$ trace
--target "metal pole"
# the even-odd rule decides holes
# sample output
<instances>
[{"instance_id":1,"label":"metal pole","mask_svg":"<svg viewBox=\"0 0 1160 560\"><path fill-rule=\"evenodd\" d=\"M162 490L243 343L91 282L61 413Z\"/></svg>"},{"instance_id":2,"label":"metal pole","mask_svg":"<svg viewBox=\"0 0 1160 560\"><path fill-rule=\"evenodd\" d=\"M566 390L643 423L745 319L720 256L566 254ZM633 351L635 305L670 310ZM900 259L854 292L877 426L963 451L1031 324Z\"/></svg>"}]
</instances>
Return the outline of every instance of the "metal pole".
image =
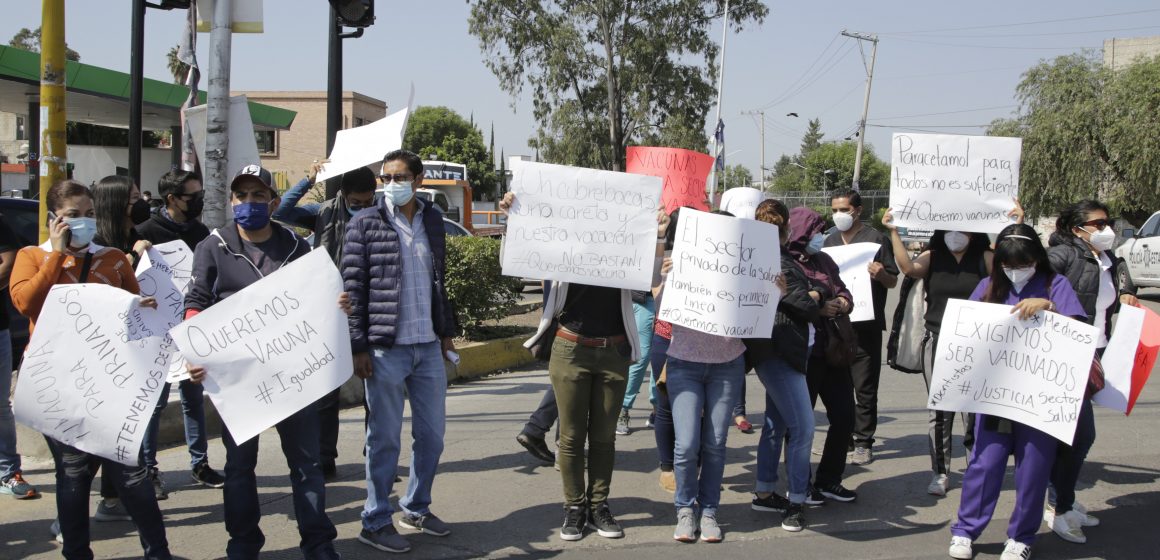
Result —
<instances>
[{"instance_id":1,"label":"metal pole","mask_svg":"<svg viewBox=\"0 0 1160 560\"><path fill-rule=\"evenodd\" d=\"M232 30L232 0L216 0L213 11L210 41L209 80L207 95L207 134L205 160L203 164L206 174L204 179L205 201L202 221L209 227L222 227L227 223L228 183L228 118L230 102L230 73Z\"/></svg>"},{"instance_id":2,"label":"metal pole","mask_svg":"<svg viewBox=\"0 0 1160 560\"><path fill-rule=\"evenodd\" d=\"M183 156L183 131L182 126L170 126L170 135L171 167L174 169L181 169Z\"/></svg>"},{"instance_id":3,"label":"metal pole","mask_svg":"<svg viewBox=\"0 0 1160 560\"><path fill-rule=\"evenodd\" d=\"M65 45L65 9L64 0L43 0L41 36L40 138L38 143L40 148L39 169L40 173L39 190L40 203L39 210L40 239L42 243L48 239L46 202L48 191L52 185L65 177L67 162L66 123L66 95L65 78L66 68Z\"/></svg>"},{"instance_id":4,"label":"metal pole","mask_svg":"<svg viewBox=\"0 0 1160 560\"><path fill-rule=\"evenodd\" d=\"M761 181L761 188L764 193L766 190L766 180L765 171L766 167L765 154L765 127L764 122L765 112L760 110L761 132L761 163L760 167Z\"/></svg>"},{"instance_id":5,"label":"metal pole","mask_svg":"<svg viewBox=\"0 0 1160 560\"><path fill-rule=\"evenodd\" d=\"M722 98L724 74L724 65L728 26L729 0L726 0L723 20L723 26L722 45L719 60L719 74L716 119L714 122L714 132L721 121L722 105ZM716 180L716 162L711 170L707 186L708 196L711 205L717 189ZM723 153L723 146L718 146L714 138L714 156L715 162L718 153Z\"/></svg>"},{"instance_id":6,"label":"metal pole","mask_svg":"<svg viewBox=\"0 0 1160 560\"><path fill-rule=\"evenodd\" d=\"M28 101L28 124L26 137L28 141L27 171L28 179L27 192L26 197L40 199L39 193L39 143L41 132L39 96L30 95Z\"/></svg>"},{"instance_id":7,"label":"metal pole","mask_svg":"<svg viewBox=\"0 0 1160 560\"><path fill-rule=\"evenodd\" d=\"M333 149L337 133L342 127L342 92L343 78L342 73L343 55L341 29L338 12L332 5L329 12L330 17L328 21L329 35L327 98L327 120L326 155L330 154ZM335 198L339 189L339 180L335 178L327 181L325 191L327 199Z\"/></svg>"},{"instance_id":8,"label":"metal pole","mask_svg":"<svg viewBox=\"0 0 1160 560\"><path fill-rule=\"evenodd\" d=\"M143 67L144 25L146 9L146 0L133 0L132 5L131 28L130 87L129 113L128 164L129 176L136 185L141 186L141 166L143 134L142 126L143 96Z\"/></svg>"},{"instance_id":9,"label":"metal pole","mask_svg":"<svg viewBox=\"0 0 1160 560\"><path fill-rule=\"evenodd\" d=\"M851 33L844 30L841 34L853 38L872 42L872 56L868 69L862 116L860 121L852 188L857 191L860 187L860 173L865 137L865 133L872 83L878 40L877 35L869 35L858 33Z\"/></svg>"}]
</instances>

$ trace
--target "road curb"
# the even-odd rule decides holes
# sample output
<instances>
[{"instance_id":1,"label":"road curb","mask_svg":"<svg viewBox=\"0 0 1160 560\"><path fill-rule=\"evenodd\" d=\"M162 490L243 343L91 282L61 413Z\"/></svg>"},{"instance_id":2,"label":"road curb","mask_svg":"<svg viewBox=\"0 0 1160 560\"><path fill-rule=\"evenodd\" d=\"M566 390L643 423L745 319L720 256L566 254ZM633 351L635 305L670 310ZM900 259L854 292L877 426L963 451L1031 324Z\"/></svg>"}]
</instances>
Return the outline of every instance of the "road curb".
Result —
<instances>
[{"instance_id":1,"label":"road curb","mask_svg":"<svg viewBox=\"0 0 1160 560\"><path fill-rule=\"evenodd\" d=\"M447 374L449 383L461 382L485 376L494 372L526 365L535 361L531 354L523 345L530 335L522 334L514 336L482 342L476 342L455 348L461 359L458 366L446 363Z\"/></svg>"}]
</instances>

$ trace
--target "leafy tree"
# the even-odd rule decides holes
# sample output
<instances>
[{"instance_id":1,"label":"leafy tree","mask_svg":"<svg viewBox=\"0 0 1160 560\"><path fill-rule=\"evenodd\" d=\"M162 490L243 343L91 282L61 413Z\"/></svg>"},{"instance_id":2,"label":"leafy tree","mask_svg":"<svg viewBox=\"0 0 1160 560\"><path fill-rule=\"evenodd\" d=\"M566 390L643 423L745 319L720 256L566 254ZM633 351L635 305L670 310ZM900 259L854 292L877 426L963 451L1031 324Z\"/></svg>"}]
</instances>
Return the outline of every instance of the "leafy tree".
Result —
<instances>
[{"instance_id":1,"label":"leafy tree","mask_svg":"<svg viewBox=\"0 0 1160 560\"><path fill-rule=\"evenodd\" d=\"M703 144L703 131L697 139L692 130L702 130L715 88L717 46L710 34L714 21L724 16L724 0L658 0L646 3L627 0L532 1L528 0L470 0L469 32L479 39L486 63L509 94L517 97L526 86L532 89L534 114L540 127L532 146L543 150L545 159L561 163L622 170L626 147L647 137L653 139L674 137L692 144ZM747 23L761 23L769 9L759 0L735 0L730 4L729 19L737 32Z\"/></svg>"},{"instance_id":2,"label":"leafy tree","mask_svg":"<svg viewBox=\"0 0 1160 560\"><path fill-rule=\"evenodd\" d=\"M1052 214L1061 207L1083 198L1098 198L1108 204L1113 211L1138 224L1160 206L1160 117L1155 108L1160 96L1160 58L1141 59L1117 72L1107 68L1091 53L1078 53L1042 62L1026 71L1016 91L1021 108L1013 118L995 120L988 129L988 134L1023 138L1020 180L1020 201L1031 214Z\"/></svg>"},{"instance_id":3,"label":"leafy tree","mask_svg":"<svg viewBox=\"0 0 1160 560\"><path fill-rule=\"evenodd\" d=\"M773 190L781 192L790 191L819 191L849 188L853 181L853 172L856 155L856 143L851 141L836 143L823 143L796 160L785 155L775 164L774 172ZM890 166L878 158L870 146L866 146L863 153L861 183L861 188L865 190L889 189ZM827 174L827 169L833 173Z\"/></svg>"},{"instance_id":4,"label":"leafy tree","mask_svg":"<svg viewBox=\"0 0 1160 560\"><path fill-rule=\"evenodd\" d=\"M185 84L191 67L187 64L178 58L179 46L174 46L166 53L167 63L167 67L174 79L174 83L181 84Z\"/></svg>"},{"instance_id":5,"label":"leafy tree","mask_svg":"<svg viewBox=\"0 0 1160 560\"><path fill-rule=\"evenodd\" d=\"M8 43L10 47L16 48L33 52L40 53L40 48L41 28L39 27L34 31L27 28L23 28L18 31ZM68 47L66 42L65 49L65 56L66 60L75 61L80 61L80 54L76 51Z\"/></svg>"},{"instance_id":6,"label":"leafy tree","mask_svg":"<svg viewBox=\"0 0 1160 560\"><path fill-rule=\"evenodd\" d=\"M404 136L403 146L426 159L433 157L440 160L464 164L468 170L468 178L477 199L486 193L495 193L498 182L495 173L493 158L484 142L482 133L469 122L447 107L419 106L410 116Z\"/></svg>"},{"instance_id":7,"label":"leafy tree","mask_svg":"<svg viewBox=\"0 0 1160 560\"><path fill-rule=\"evenodd\" d=\"M808 190L808 183L805 170L799 167L798 156L793 157L783 154L774 165L772 169L773 173L769 181L772 190L778 192L786 192Z\"/></svg>"},{"instance_id":8,"label":"leafy tree","mask_svg":"<svg viewBox=\"0 0 1160 560\"><path fill-rule=\"evenodd\" d=\"M739 164L726 165L724 171L717 175L720 184L719 188L730 189L740 187L750 187L754 181L753 176L749 169Z\"/></svg>"}]
</instances>

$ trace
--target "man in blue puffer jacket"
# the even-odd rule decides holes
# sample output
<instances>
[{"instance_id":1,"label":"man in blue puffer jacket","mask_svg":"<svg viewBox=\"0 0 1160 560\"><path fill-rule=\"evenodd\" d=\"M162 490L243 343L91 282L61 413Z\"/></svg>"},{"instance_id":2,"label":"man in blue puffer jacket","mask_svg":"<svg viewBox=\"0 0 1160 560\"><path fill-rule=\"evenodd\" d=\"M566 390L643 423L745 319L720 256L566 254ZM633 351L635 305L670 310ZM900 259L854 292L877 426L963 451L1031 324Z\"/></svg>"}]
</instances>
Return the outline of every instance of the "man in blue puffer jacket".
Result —
<instances>
[{"instance_id":1,"label":"man in blue puffer jacket","mask_svg":"<svg viewBox=\"0 0 1160 560\"><path fill-rule=\"evenodd\" d=\"M385 155L380 176L387 192L379 203L356 214L347 225L341 269L353 312L349 315L355 374L365 380L368 420L366 452L368 497L362 515L363 528L358 541L380 550L399 553L411 550L408 541L399 535L392 522L393 509L389 497L394 483L401 444L405 393L411 401L413 442L408 489L399 499L402 527L441 537L451 534L447 525L430 511L432 486L444 444L446 381L443 359L453 348L451 341L457 329L445 286L446 238L441 211L414 196L414 189L422 186L423 168L420 158L410 151L398 150Z\"/></svg>"}]
</instances>

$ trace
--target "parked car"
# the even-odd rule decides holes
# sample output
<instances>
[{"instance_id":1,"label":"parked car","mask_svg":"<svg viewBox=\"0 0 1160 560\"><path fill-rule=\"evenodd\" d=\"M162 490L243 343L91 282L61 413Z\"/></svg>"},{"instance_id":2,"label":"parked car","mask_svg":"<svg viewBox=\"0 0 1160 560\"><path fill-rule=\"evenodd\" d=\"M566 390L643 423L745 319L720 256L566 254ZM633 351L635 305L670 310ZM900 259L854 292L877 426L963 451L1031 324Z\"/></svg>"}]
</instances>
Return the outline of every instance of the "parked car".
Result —
<instances>
[{"instance_id":1,"label":"parked car","mask_svg":"<svg viewBox=\"0 0 1160 560\"><path fill-rule=\"evenodd\" d=\"M1115 250L1115 254L1124 260L1119 264L1117 272L1121 286L1152 287L1160 287L1160 212L1155 212L1138 231L1127 227L1122 231L1123 243Z\"/></svg>"},{"instance_id":2,"label":"parked car","mask_svg":"<svg viewBox=\"0 0 1160 560\"><path fill-rule=\"evenodd\" d=\"M1 197L0 202L0 215L7 225L12 229L19 239L21 245L37 245L39 236L38 225L38 201L29 199ZM13 360L13 367L17 368L29 338L29 320L15 310L9 298L6 311L10 320L9 332L12 340ZM5 284L2 289L7 290L9 286Z\"/></svg>"}]
</instances>

